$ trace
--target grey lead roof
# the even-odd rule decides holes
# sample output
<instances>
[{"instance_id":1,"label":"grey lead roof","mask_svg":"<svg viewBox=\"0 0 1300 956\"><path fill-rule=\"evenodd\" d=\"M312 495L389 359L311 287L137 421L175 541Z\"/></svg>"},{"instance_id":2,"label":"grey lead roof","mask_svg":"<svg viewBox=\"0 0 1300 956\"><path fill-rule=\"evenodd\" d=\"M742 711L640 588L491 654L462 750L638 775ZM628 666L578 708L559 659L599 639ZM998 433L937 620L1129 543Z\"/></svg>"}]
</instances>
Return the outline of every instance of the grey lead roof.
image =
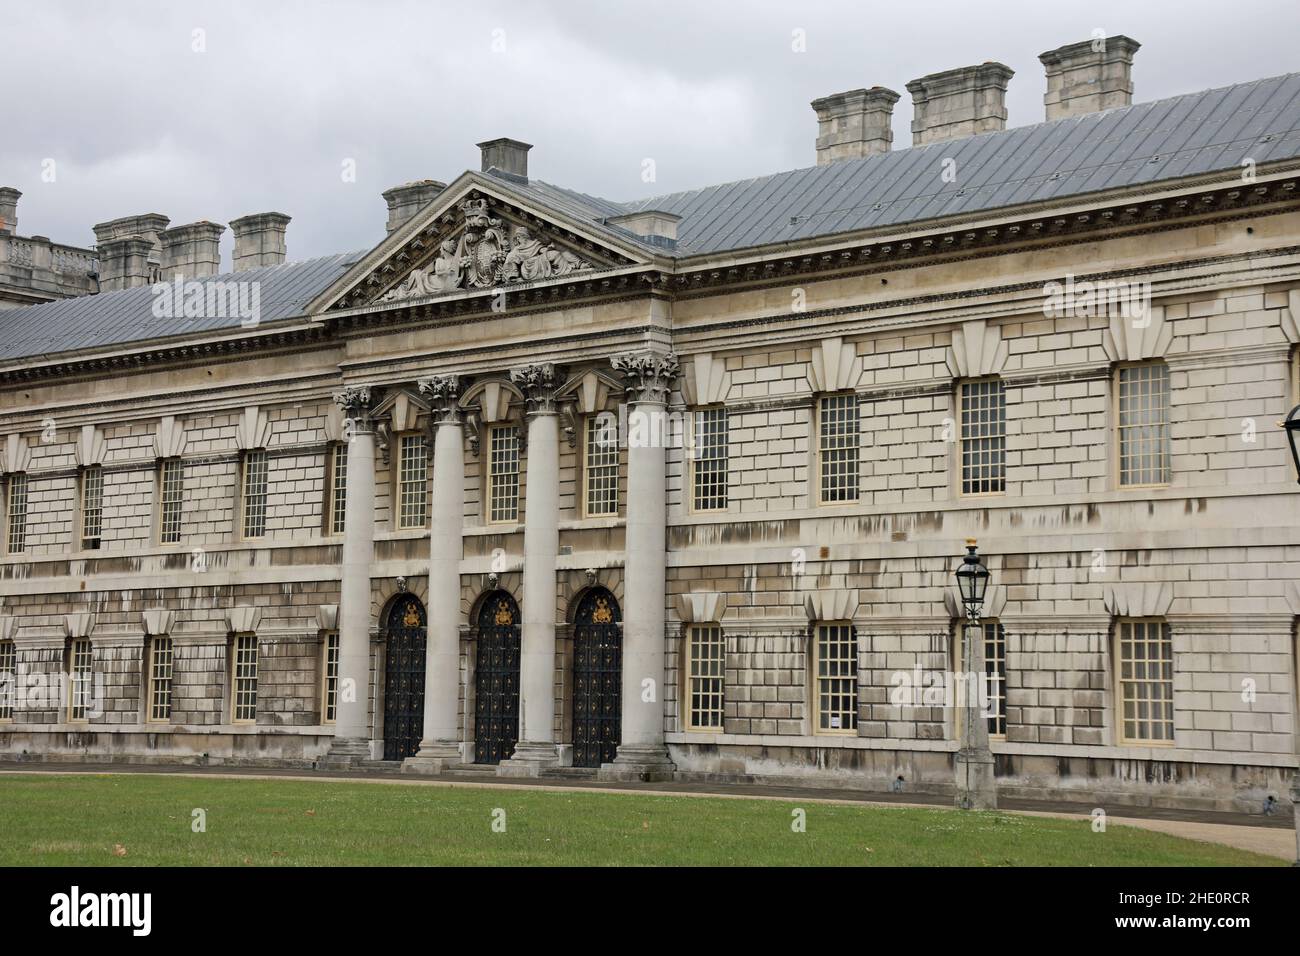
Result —
<instances>
[{"instance_id":1,"label":"grey lead roof","mask_svg":"<svg viewBox=\"0 0 1300 956\"><path fill-rule=\"evenodd\" d=\"M679 257L723 252L1082 195L1197 174L1238 169L1246 158L1261 164L1300 156L1300 74L1290 74L1143 104L735 182L624 203L614 202L535 180L513 186L540 204L628 240L651 244L604 219L653 208L681 216L675 253ZM162 319L152 316L152 291L145 287L0 312L0 362L51 353L69 353L133 341L167 338L237 326L240 319ZM365 254L351 253L238 273L237 279L260 281L262 322L295 316ZM947 159L954 160L955 181L947 182L941 174Z\"/></svg>"},{"instance_id":2,"label":"grey lead roof","mask_svg":"<svg viewBox=\"0 0 1300 956\"><path fill-rule=\"evenodd\" d=\"M65 299L39 305L0 311L0 361L50 354L74 352L129 342L173 337L239 327L241 316L191 318L154 316L155 296L150 285L125 290ZM307 303L343 275L365 252L353 252L249 270L200 280L204 282L230 281L257 282L260 323L301 315Z\"/></svg>"},{"instance_id":3,"label":"grey lead roof","mask_svg":"<svg viewBox=\"0 0 1300 956\"><path fill-rule=\"evenodd\" d=\"M782 173L619 204L539 182L525 187L544 201L557 202L557 196L598 218L651 209L679 214L677 256L717 253L1056 199L1238 167L1248 157L1258 164L1300 156L1300 74L1290 74L1143 104ZM946 183L941 175L945 159L954 160L955 181Z\"/></svg>"}]
</instances>

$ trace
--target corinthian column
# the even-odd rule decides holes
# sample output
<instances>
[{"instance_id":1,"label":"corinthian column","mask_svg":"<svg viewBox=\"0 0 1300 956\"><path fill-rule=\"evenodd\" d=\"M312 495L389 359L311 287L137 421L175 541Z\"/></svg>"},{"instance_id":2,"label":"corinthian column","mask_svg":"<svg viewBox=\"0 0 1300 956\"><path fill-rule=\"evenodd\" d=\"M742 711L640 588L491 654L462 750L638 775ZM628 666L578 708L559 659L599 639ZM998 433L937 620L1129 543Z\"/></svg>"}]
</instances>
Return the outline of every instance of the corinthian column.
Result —
<instances>
[{"instance_id":1,"label":"corinthian column","mask_svg":"<svg viewBox=\"0 0 1300 956\"><path fill-rule=\"evenodd\" d=\"M555 710L554 688L556 637L556 568L558 552L559 464L559 434L555 396L561 378L552 364L545 363L512 370L509 377L524 393L527 405L527 454L521 655L519 740L512 756L498 766L500 776L537 776L544 768L557 765L560 760L554 732Z\"/></svg>"},{"instance_id":2,"label":"corinthian column","mask_svg":"<svg viewBox=\"0 0 1300 956\"><path fill-rule=\"evenodd\" d=\"M665 679L666 530L666 413L668 396L679 370L674 354L647 351L614 356L611 364L625 376L625 392L628 404L628 480L623 628L621 740L614 763L604 765L598 774L604 779L669 780L674 770L664 742L663 690Z\"/></svg>"},{"instance_id":3,"label":"corinthian column","mask_svg":"<svg viewBox=\"0 0 1300 956\"><path fill-rule=\"evenodd\" d=\"M375 431L372 410L378 399L377 390L365 385L346 387L334 395L334 400L343 409L348 447L346 481L345 522L340 593L338 687L335 734L327 759L335 763L349 763L370 756L367 711L369 681L370 573L373 554L375 473Z\"/></svg>"},{"instance_id":4,"label":"corinthian column","mask_svg":"<svg viewBox=\"0 0 1300 956\"><path fill-rule=\"evenodd\" d=\"M419 390L430 400L433 432L433 498L428 587L427 634L423 734L418 753L402 764L405 772L438 773L463 760L459 744L458 708L459 698L460 578L463 541L464 450L461 413L458 404L462 381L456 375L434 377L419 381Z\"/></svg>"}]
</instances>

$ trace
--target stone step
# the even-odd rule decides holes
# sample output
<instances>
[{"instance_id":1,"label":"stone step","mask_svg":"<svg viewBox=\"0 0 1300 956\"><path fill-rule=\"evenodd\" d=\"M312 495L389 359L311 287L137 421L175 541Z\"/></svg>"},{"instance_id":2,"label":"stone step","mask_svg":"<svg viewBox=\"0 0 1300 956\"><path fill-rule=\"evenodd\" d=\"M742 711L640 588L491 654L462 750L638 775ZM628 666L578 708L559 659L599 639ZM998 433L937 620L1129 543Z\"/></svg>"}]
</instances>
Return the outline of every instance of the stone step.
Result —
<instances>
[{"instance_id":1,"label":"stone step","mask_svg":"<svg viewBox=\"0 0 1300 956\"><path fill-rule=\"evenodd\" d=\"M356 765L359 769L372 770L382 770L396 772L400 772L402 765L402 761L398 760L384 760L366 760L358 761Z\"/></svg>"},{"instance_id":2,"label":"stone step","mask_svg":"<svg viewBox=\"0 0 1300 956\"><path fill-rule=\"evenodd\" d=\"M554 767L542 771L539 777L546 778L577 779L596 779L599 771L595 768L565 767Z\"/></svg>"},{"instance_id":3,"label":"stone step","mask_svg":"<svg viewBox=\"0 0 1300 956\"><path fill-rule=\"evenodd\" d=\"M446 771L449 773L468 776L496 776L497 772L497 766L488 764L462 764Z\"/></svg>"}]
</instances>

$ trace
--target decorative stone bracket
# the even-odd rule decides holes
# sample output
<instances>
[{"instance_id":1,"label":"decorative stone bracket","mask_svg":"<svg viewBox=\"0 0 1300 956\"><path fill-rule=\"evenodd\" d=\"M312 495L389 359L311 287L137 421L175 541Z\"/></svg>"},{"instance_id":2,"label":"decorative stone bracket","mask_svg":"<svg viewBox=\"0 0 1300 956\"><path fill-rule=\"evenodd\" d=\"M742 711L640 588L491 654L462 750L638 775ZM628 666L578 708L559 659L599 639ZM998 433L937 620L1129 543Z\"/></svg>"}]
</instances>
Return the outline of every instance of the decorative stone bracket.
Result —
<instances>
[{"instance_id":1,"label":"decorative stone bracket","mask_svg":"<svg viewBox=\"0 0 1300 956\"><path fill-rule=\"evenodd\" d=\"M1288 307L1281 309L1280 326L1287 340L1294 344L1300 343L1300 288L1288 290Z\"/></svg>"},{"instance_id":2,"label":"decorative stone bracket","mask_svg":"<svg viewBox=\"0 0 1300 956\"><path fill-rule=\"evenodd\" d=\"M954 378L973 378L1001 373L1008 356L1008 344L1002 340L1000 328L990 326L984 319L968 322L954 330L947 356L947 365Z\"/></svg>"},{"instance_id":3,"label":"decorative stone bracket","mask_svg":"<svg viewBox=\"0 0 1300 956\"><path fill-rule=\"evenodd\" d=\"M267 413L257 406L248 406L244 410L236 435L238 448L243 451L265 448L269 445L271 436L271 429Z\"/></svg>"},{"instance_id":4,"label":"decorative stone bracket","mask_svg":"<svg viewBox=\"0 0 1300 956\"><path fill-rule=\"evenodd\" d=\"M825 338L814 346L808 373L808 381L814 393L836 392L853 389L858 386L862 373L862 365L853 343L847 343L840 337Z\"/></svg>"},{"instance_id":5,"label":"decorative stone bracket","mask_svg":"<svg viewBox=\"0 0 1300 956\"><path fill-rule=\"evenodd\" d=\"M102 464L106 453L106 446L103 435L100 429L93 425L87 424L82 427L80 435L75 447L75 456L77 464L83 468Z\"/></svg>"},{"instance_id":6,"label":"decorative stone bracket","mask_svg":"<svg viewBox=\"0 0 1300 956\"><path fill-rule=\"evenodd\" d=\"M143 625L145 634L151 636L169 635L173 629L175 611L167 609L151 609L142 612Z\"/></svg>"},{"instance_id":7,"label":"decorative stone bracket","mask_svg":"<svg viewBox=\"0 0 1300 956\"><path fill-rule=\"evenodd\" d=\"M1106 586L1103 594L1105 607L1108 613L1117 617L1163 617L1169 612L1174 597L1172 585L1166 582L1123 582Z\"/></svg>"},{"instance_id":8,"label":"decorative stone bracket","mask_svg":"<svg viewBox=\"0 0 1300 956\"><path fill-rule=\"evenodd\" d=\"M156 458L177 458L183 454L186 443L186 436L183 424L173 416L165 416L160 419L158 427L154 437L154 450Z\"/></svg>"},{"instance_id":9,"label":"decorative stone bracket","mask_svg":"<svg viewBox=\"0 0 1300 956\"><path fill-rule=\"evenodd\" d=\"M999 618L1003 615L1006 603L1005 590L1002 585L994 583L987 586L984 602L981 611L981 617L990 619ZM952 585L944 591L944 601L945 609L951 619L961 620L966 618L966 614L957 585Z\"/></svg>"},{"instance_id":10,"label":"decorative stone bracket","mask_svg":"<svg viewBox=\"0 0 1300 956\"><path fill-rule=\"evenodd\" d=\"M64 630L66 638L77 639L82 639L90 637L95 627L95 616L87 612L78 612L65 615L64 622Z\"/></svg>"},{"instance_id":11,"label":"decorative stone bracket","mask_svg":"<svg viewBox=\"0 0 1300 956\"><path fill-rule=\"evenodd\" d=\"M853 620L859 610L859 593L857 589L828 589L815 591L805 596L804 605L809 622Z\"/></svg>"},{"instance_id":12,"label":"decorative stone bracket","mask_svg":"<svg viewBox=\"0 0 1300 956\"><path fill-rule=\"evenodd\" d=\"M693 356L682 379L681 385L685 402L691 406L703 406L720 404L727 398L731 385L731 375L725 368L725 361L714 357L711 353L700 353Z\"/></svg>"},{"instance_id":13,"label":"decorative stone bracket","mask_svg":"<svg viewBox=\"0 0 1300 956\"><path fill-rule=\"evenodd\" d=\"M15 434L9 434L6 439L4 465L5 473L25 472L29 468L31 453L30 448L25 437Z\"/></svg>"},{"instance_id":14,"label":"decorative stone bracket","mask_svg":"<svg viewBox=\"0 0 1300 956\"><path fill-rule=\"evenodd\" d=\"M727 594L718 592L692 592L677 595L677 609L680 620L686 624L703 623L720 623L728 607Z\"/></svg>"},{"instance_id":15,"label":"decorative stone bracket","mask_svg":"<svg viewBox=\"0 0 1300 956\"><path fill-rule=\"evenodd\" d=\"M1111 362L1133 362L1164 357L1167 352L1173 338L1173 326L1165 320L1165 310L1163 306L1147 304L1143 316L1111 315L1109 328L1103 333L1103 347Z\"/></svg>"},{"instance_id":16,"label":"decorative stone bracket","mask_svg":"<svg viewBox=\"0 0 1300 956\"><path fill-rule=\"evenodd\" d=\"M316 617L319 630L326 631L338 630L338 605L318 605Z\"/></svg>"},{"instance_id":17,"label":"decorative stone bracket","mask_svg":"<svg viewBox=\"0 0 1300 956\"><path fill-rule=\"evenodd\" d=\"M227 609L226 614L227 632L232 633L247 633L256 632L260 623L262 608L250 606L235 606Z\"/></svg>"}]
</instances>

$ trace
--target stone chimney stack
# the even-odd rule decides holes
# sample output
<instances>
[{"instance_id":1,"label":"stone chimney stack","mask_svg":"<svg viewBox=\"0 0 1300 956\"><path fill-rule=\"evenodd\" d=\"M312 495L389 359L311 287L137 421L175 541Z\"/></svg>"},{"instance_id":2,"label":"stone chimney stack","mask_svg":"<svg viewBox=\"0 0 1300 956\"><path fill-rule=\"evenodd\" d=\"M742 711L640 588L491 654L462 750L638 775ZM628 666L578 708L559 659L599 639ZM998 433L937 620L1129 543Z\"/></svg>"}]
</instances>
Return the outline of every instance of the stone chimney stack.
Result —
<instances>
[{"instance_id":1,"label":"stone chimney stack","mask_svg":"<svg viewBox=\"0 0 1300 956\"><path fill-rule=\"evenodd\" d=\"M96 245L99 264L99 288L101 292L115 291L149 285L154 276L157 262L153 257L153 245L148 238L141 236L125 236L103 240Z\"/></svg>"},{"instance_id":2,"label":"stone chimney stack","mask_svg":"<svg viewBox=\"0 0 1300 956\"><path fill-rule=\"evenodd\" d=\"M200 221L166 229L161 235L163 249L161 281L170 281L178 277L188 280L216 275L220 270L219 242L226 228L223 224Z\"/></svg>"},{"instance_id":3,"label":"stone chimney stack","mask_svg":"<svg viewBox=\"0 0 1300 956\"><path fill-rule=\"evenodd\" d=\"M818 131L816 142L817 165L823 165L845 159L855 159L888 152L892 149L892 113L899 94L882 86L843 92L814 100L811 105L817 115Z\"/></svg>"},{"instance_id":4,"label":"stone chimney stack","mask_svg":"<svg viewBox=\"0 0 1300 956\"><path fill-rule=\"evenodd\" d=\"M382 193L388 207L387 234L392 233L410 219L413 215L430 202L446 188L446 184L439 181L426 179L413 182L391 188Z\"/></svg>"},{"instance_id":5,"label":"stone chimney stack","mask_svg":"<svg viewBox=\"0 0 1300 956\"><path fill-rule=\"evenodd\" d=\"M913 146L952 140L1005 129L1007 117L1005 98L1008 82L1015 72L1003 63L987 62L979 65L964 67L928 75L907 83L906 88L912 96L914 105Z\"/></svg>"},{"instance_id":6,"label":"stone chimney stack","mask_svg":"<svg viewBox=\"0 0 1300 956\"><path fill-rule=\"evenodd\" d=\"M161 235L169 223L168 217L155 213L128 216L94 225L99 272L99 291L113 291L146 285L154 281L161 258Z\"/></svg>"},{"instance_id":7,"label":"stone chimney stack","mask_svg":"<svg viewBox=\"0 0 1300 956\"><path fill-rule=\"evenodd\" d=\"M12 235L17 235L17 204L22 194L18 189L11 187L0 187L0 234L5 233Z\"/></svg>"},{"instance_id":8,"label":"stone chimney stack","mask_svg":"<svg viewBox=\"0 0 1300 956\"><path fill-rule=\"evenodd\" d=\"M229 222L234 238L233 267L236 272L284 263L287 255L285 239L285 232L292 217L278 212L267 212L240 217Z\"/></svg>"},{"instance_id":9,"label":"stone chimney stack","mask_svg":"<svg viewBox=\"0 0 1300 956\"><path fill-rule=\"evenodd\" d=\"M1141 45L1127 36L1117 35L1073 43L1041 54L1039 58L1046 70L1047 90L1044 98L1047 121L1051 121L1131 105L1133 93L1131 70L1134 55Z\"/></svg>"},{"instance_id":10,"label":"stone chimney stack","mask_svg":"<svg viewBox=\"0 0 1300 956\"><path fill-rule=\"evenodd\" d=\"M481 149L481 171L485 172L494 169L509 176L526 181L528 177L528 151L532 148L531 144L508 138L500 138L476 144Z\"/></svg>"}]
</instances>

